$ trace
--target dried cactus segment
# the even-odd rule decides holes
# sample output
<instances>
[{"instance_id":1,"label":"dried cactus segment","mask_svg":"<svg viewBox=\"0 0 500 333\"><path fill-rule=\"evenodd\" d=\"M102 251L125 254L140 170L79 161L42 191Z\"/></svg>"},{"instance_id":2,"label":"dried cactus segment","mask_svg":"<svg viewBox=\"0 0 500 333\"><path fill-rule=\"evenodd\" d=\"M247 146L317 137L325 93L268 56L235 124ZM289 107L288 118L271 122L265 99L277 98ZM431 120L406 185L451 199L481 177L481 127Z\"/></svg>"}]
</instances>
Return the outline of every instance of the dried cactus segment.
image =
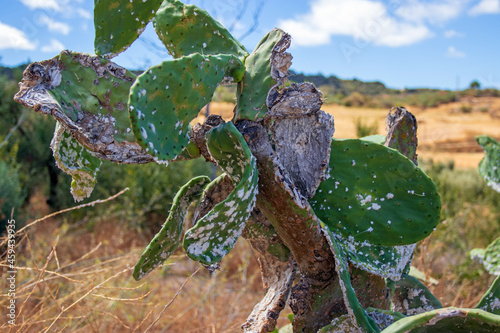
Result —
<instances>
[{"instance_id":1,"label":"dried cactus segment","mask_svg":"<svg viewBox=\"0 0 500 333\"><path fill-rule=\"evenodd\" d=\"M188 56L164 62L149 69L139 76L131 88L129 99L129 111L134 133L140 145L158 160L170 161L176 158L189 143L190 121L196 117L202 107L210 101L216 88L222 80L243 64L235 57L230 55L206 56L199 54L193 54Z\"/></svg>"},{"instance_id":2,"label":"dried cactus segment","mask_svg":"<svg viewBox=\"0 0 500 333\"><path fill-rule=\"evenodd\" d=\"M417 315L404 318L397 321L382 331L382 333L431 333L454 332L494 333L499 331L500 327L500 316L476 309L464 309L449 307L450 308L439 309Z\"/></svg>"},{"instance_id":3,"label":"dried cactus segment","mask_svg":"<svg viewBox=\"0 0 500 333\"><path fill-rule=\"evenodd\" d=\"M483 264L486 270L491 274L500 275L500 237L498 237L491 243L490 243L486 249L474 249L470 251L471 258L476 260Z\"/></svg>"},{"instance_id":4,"label":"dried cactus segment","mask_svg":"<svg viewBox=\"0 0 500 333\"><path fill-rule=\"evenodd\" d=\"M291 64L291 55L284 51L290 46L291 36L279 29L274 29L265 36L258 44L250 55L245 60L246 73L237 89L238 100L235 118L237 120L244 119L255 120L264 116L267 111L267 106L266 102L271 88L282 83Z\"/></svg>"},{"instance_id":5,"label":"dried cactus segment","mask_svg":"<svg viewBox=\"0 0 500 333\"><path fill-rule=\"evenodd\" d=\"M398 281L387 281L387 285L391 289L393 310L408 316L416 315L422 313L433 310L443 308L441 302L428 290L426 286L417 279L409 275L403 274Z\"/></svg>"},{"instance_id":6,"label":"dried cactus segment","mask_svg":"<svg viewBox=\"0 0 500 333\"><path fill-rule=\"evenodd\" d=\"M154 26L158 36L172 56L176 58L195 53L206 55L214 54L230 54L242 58L246 57L248 53L244 46L231 35L228 30L210 16L205 10L201 9L194 5L186 5L179 1L172 0L168 0L163 2L153 21ZM233 80L240 81L243 75L244 71L242 71L241 75Z\"/></svg>"},{"instance_id":7,"label":"dried cactus segment","mask_svg":"<svg viewBox=\"0 0 500 333\"><path fill-rule=\"evenodd\" d=\"M163 1L164 0L131 0L127 1L117 0L94 0L94 15L95 37L94 45L96 54L100 55L107 58L112 58L127 49L141 34L153 17Z\"/></svg>"},{"instance_id":8,"label":"dried cactus segment","mask_svg":"<svg viewBox=\"0 0 500 333\"><path fill-rule=\"evenodd\" d=\"M492 138L485 135L477 136L476 139L479 145L483 148L485 152L485 156L481 161L478 168L480 175L484 178L488 185L488 186L492 187L495 191L500 192L500 145L497 141Z\"/></svg>"},{"instance_id":9,"label":"dried cactus segment","mask_svg":"<svg viewBox=\"0 0 500 333\"><path fill-rule=\"evenodd\" d=\"M329 169L326 176L327 180L321 184L310 202L318 217L336 233L351 241L360 242L367 242L374 245L391 246L412 244L428 236L440 221L441 202L437 189L432 180L409 160L393 149L361 140L332 140Z\"/></svg>"},{"instance_id":10,"label":"dried cactus segment","mask_svg":"<svg viewBox=\"0 0 500 333\"><path fill-rule=\"evenodd\" d=\"M386 120L387 121L386 128L388 132L385 141L385 146L393 148L397 150L402 154L411 160L417 165L417 154L416 152L418 144L417 135L417 122L415 117L403 107L398 107L396 108L392 108L389 113Z\"/></svg>"},{"instance_id":11,"label":"dried cactus segment","mask_svg":"<svg viewBox=\"0 0 500 333\"><path fill-rule=\"evenodd\" d=\"M166 221L159 232L155 236L142 254L134 269L133 276L136 280L140 280L169 258L174 251L178 248L183 231L184 218L185 218L189 205L193 200L197 200L200 196L204 187L210 182L210 178L205 176L201 176L192 179L179 190L174 198L170 213Z\"/></svg>"},{"instance_id":12,"label":"dried cactus segment","mask_svg":"<svg viewBox=\"0 0 500 333\"><path fill-rule=\"evenodd\" d=\"M52 116L83 146L94 153L96 157L120 163L148 163L153 161L150 155L146 154L136 142L131 129L128 113L125 109L128 96L128 91L135 79L135 75L110 61L91 55L63 51L61 54L49 60L30 64L23 73L23 80L20 86L20 91L13 97L16 101L43 114Z\"/></svg>"},{"instance_id":13,"label":"dried cactus segment","mask_svg":"<svg viewBox=\"0 0 500 333\"><path fill-rule=\"evenodd\" d=\"M403 273L407 264L411 262L412 257L416 244L397 246L381 246L373 245L367 242L356 242L351 239L347 239L335 234L339 244L345 252L350 263L359 268L376 275L394 280L398 280Z\"/></svg>"},{"instance_id":14,"label":"dried cactus segment","mask_svg":"<svg viewBox=\"0 0 500 333\"><path fill-rule=\"evenodd\" d=\"M376 323L367 314L359 302L354 289L351 284L351 279L346 255L336 239L334 234L330 231L329 227L323 223L321 223L323 233L327 239L335 258L335 268L339 277L340 284L344 297L344 301L350 318L359 328L363 332L380 332L380 331Z\"/></svg>"},{"instance_id":15,"label":"dried cactus segment","mask_svg":"<svg viewBox=\"0 0 500 333\"><path fill-rule=\"evenodd\" d=\"M56 123L56 127L53 138L51 142L51 146L56 164L61 170L72 177L71 189L70 191L75 201L80 201L90 196L96 184L96 177L101 165L101 161L90 152L79 144L59 123Z\"/></svg>"},{"instance_id":16,"label":"dried cactus segment","mask_svg":"<svg viewBox=\"0 0 500 333\"><path fill-rule=\"evenodd\" d=\"M195 226L186 232L183 243L184 248L189 257L206 265L212 265L218 263L232 249L244 230L245 222L249 217L254 207L258 190L258 174L256 160L251 154L246 142L233 124L229 122L207 131L207 143L210 153L237 184L235 188L226 199L218 204L197 222Z\"/></svg>"},{"instance_id":17,"label":"dried cactus segment","mask_svg":"<svg viewBox=\"0 0 500 333\"><path fill-rule=\"evenodd\" d=\"M500 276L497 277L486 293L485 293L480 301L476 307L477 308L500 316Z\"/></svg>"}]
</instances>

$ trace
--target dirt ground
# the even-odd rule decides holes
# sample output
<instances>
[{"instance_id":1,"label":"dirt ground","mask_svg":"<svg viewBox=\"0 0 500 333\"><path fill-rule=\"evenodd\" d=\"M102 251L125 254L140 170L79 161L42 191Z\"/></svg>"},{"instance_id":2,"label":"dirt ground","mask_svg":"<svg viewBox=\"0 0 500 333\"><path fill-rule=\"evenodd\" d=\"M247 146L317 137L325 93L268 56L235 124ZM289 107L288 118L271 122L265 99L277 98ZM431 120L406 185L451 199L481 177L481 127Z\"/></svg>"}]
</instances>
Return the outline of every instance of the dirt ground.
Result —
<instances>
[{"instance_id":1,"label":"dirt ground","mask_svg":"<svg viewBox=\"0 0 500 333\"><path fill-rule=\"evenodd\" d=\"M419 159L424 161L445 162L453 161L456 168L476 168L484 154L475 141L475 136L485 134L500 140L500 98L491 98L476 98L463 102L451 103L434 108L421 109L410 107L406 108L416 116L418 123ZM366 125L378 124L378 134L385 134L385 118L389 110L382 109L357 108L334 105L325 105L321 108L335 117L335 138L351 138L356 137L356 122L360 119ZM225 120L230 120L232 116L233 105L229 103L211 103L210 112L222 115ZM470 107L470 112L463 112L463 105ZM201 114L197 121L203 121L205 117Z\"/></svg>"}]
</instances>

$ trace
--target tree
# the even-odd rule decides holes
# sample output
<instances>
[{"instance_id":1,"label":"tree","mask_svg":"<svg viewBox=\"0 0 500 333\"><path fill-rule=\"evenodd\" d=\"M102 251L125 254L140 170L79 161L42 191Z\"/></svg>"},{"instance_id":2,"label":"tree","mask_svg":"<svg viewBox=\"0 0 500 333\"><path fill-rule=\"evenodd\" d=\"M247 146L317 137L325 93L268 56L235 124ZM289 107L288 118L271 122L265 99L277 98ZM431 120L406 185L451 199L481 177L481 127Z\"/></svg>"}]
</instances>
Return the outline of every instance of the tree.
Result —
<instances>
[{"instance_id":1,"label":"tree","mask_svg":"<svg viewBox=\"0 0 500 333\"><path fill-rule=\"evenodd\" d=\"M387 330L397 332L425 326L431 320L440 324L438 329L455 327L463 317L480 320L484 327L497 327L498 317L480 310L438 309L441 305L424 286L407 274L416 242L428 236L440 221L440 198L435 185L416 165L416 119L403 108L392 109L388 117L388 134L359 140L333 140L334 118L321 110L322 94L310 83L286 85L286 78L292 57L287 51L291 37L277 28L269 32L251 53L224 28L201 9L174 0L136 1L127 2L108 0L95 3L96 56L65 51L55 58L28 66L16 100L40 113L53 116L59 122L51 145L58 166L73 177L72 194L78 201L88 196L95 185L101 159L119 163L168 163L201 156L221 167L226 172L219 178L195 177L178 191L165 225L146 248L133 273L136 279L143 278L170 256L181 242L187 255L213 271L242 235L258 253L267 294L250 315L243 327L246 332L272 332L280 312L288 301L294 314L293 332L340 331L348 330L378 332L394 322ZM132 44L151 18L160 39L175 59L153 66L138 76L108 60ZM204 123L191 127L190 122L211 98L217 85L236 81L238 102L231 122L212 115ZM198 201L191 228L184 232L184 217L191 201ZM415 314L425 312L423 319Z\"/></svg>"},{"instance_id":2,"label":"tree","mask_svg":"<svg viewBox=\"0 0 500 333\"><path fill-rule=\"evenodd\" d=\"M469 87L470 89L479 90L480 88L480 83L477 81L473 81L470 83L470 87Z\"/></svg>"}]
</instances>

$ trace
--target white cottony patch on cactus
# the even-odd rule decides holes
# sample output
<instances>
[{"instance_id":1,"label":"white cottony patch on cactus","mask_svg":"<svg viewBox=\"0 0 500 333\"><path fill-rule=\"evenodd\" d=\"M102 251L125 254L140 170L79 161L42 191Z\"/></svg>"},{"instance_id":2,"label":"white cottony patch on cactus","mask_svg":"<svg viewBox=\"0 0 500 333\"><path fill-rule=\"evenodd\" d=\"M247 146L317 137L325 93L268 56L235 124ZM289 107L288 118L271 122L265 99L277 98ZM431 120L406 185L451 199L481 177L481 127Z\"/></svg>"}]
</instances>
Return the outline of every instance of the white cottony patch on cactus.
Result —
<instances>
[{"instance_id":1,"label":"white cottony patch on cactus","mask_svg":"<svg viewBox=\"0 0 500 333\"><path fill-rule=\"evenodd\" d=\"M58 122L52 139L51 146L56 164L60 169L72 177L71 192L75 201L80 201L90 196L96 183L96 176L100 168L101 162L82 146L68 133L64 129Z\"/></svg>"},{"instance_id":2,"label":"white cottony patch on cactus","mask_svg":"<svg viewBox=\"0 0 500 333\"><path fill-rule=\"evenodd\" d=\"M387 199L393 199L394 198L394 194L392 193L388 193L386 196Z\"/></svg>"},{"instance_id":3,"label":"white cottony patch on cactus","mask_svg":"<svg viewBox=\"0 0 500 333\"><path fill-rule=\"evenodd\" d=\"M149 138L148 137L147 132L142 126L141 129L141 136L145 139Z\"/></svg>"},{"instance_id":4,"label":"white cottony patch on cactus","mask_svg":"<svg viewBox=\"0 0 500 333\"><path fill-rule=\"evenodd\" d=\"M151 131L155 134L156 134L156 130L154 125L153 123L149 123L148 125Z\"/></svg>"},{"instance_id":5,"label":"white cottony patch on cactus","mask_svg":"<svg viewBox=\"0 0 500 333\"><path fill-rule=\"evenodd\" d=\"M359 200L359 201L362 207L363 206L368 203L372 202L372 196L370 195L366 195L364 198L363 195L358 194L354 196Z\"/></svg>"}]
</instances>

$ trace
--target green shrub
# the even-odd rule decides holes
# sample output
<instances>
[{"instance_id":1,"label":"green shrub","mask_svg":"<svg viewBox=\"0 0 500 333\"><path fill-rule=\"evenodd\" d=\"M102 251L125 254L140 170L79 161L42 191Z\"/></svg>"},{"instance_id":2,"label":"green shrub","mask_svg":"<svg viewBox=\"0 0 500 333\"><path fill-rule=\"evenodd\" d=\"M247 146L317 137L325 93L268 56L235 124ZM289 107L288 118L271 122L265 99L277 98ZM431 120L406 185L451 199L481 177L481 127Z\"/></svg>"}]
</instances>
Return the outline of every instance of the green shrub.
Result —
<instances>
[{"instance_id":1,"label":"green shrub","mask_svg":"<svg viewBox=\"0 0 500 333\"><path fill-rule=\"evenodd\" d=\"M460 106L460 111L463 113L471 113L472 111L472 106L470 105L465 105L465 104Z\"/></svg>"},{"instance_id":2,"label":"green shrub","mask_svg":"<svg viewBox=\"0 0 500 333\"><path fill-rule=\"evenodd\" d=\"M24 192L21 187L18 172L19 168L11 165L4 161L0 161L0 234L4 232L7 221L10 219L13 208L17 218L17 210L23 203L25 196Z\"/></svg>"},{"instance_id":3,"label":"green shrub","mask_svg":"<svg viewBox=\"0 0 500 333\"><path fill-rule=\"evenodd\" d=\"M364 123L365 122L361 118L357 118L355 122L356 128L356 134L358 138L360 138L376 134L378 133L378 124L375 120L372 124Z\"/></svg>"}]
</instances>

